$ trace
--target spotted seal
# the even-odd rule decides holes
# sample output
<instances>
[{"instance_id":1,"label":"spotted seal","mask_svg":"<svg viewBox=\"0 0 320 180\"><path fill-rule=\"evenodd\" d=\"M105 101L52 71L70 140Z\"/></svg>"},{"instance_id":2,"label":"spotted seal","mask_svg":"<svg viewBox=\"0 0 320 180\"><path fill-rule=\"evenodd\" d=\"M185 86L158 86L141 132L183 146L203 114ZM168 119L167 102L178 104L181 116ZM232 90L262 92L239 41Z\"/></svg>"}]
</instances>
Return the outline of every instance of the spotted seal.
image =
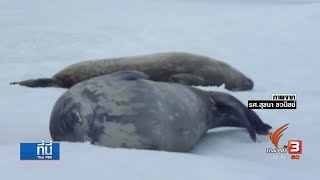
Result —
<instances>
[{"instance_id":1,"label":"spotted seal","mask_svg":"<svg viewBox=\"0 0 320 180\"><path fill-rule=\"evenodd\" d=\"M105 75L86 80L73 86L58 99L53 108L51 115L49 128L51 136L54 141L59 141L82 142L88 141L93 144L109 147L116 147L159 150L179 152L189 152L194 146L205 134L209 129L225 126L240 127L246 128L251 138L256 141L256 133L267 135L270 126L262 122L258 115L244 105L236 98L225 93L204 91L196 88L175 83L159 82L148 80L149 76L141 72L133 71L119 71L109 75Z\"/></svg>"},{"instance_id":2,"label":"spotted seal","mask_svg":"<svg viewBox=\"0 0 320 180\"><path fill-rule=\"evenodd\" d=\"M234 91L242 91L252 89L254 85L253 81L238 70L224 62L200 55L182 52L164 52L162 53L150 54L137 56L113 58L85 61L71 65L60 71L51 78L32 79L19 82L14 82L10 84L18 84L29 87L54 87L69 88L78 83L91 78L112 73L121 70L136 70L146 73L152 81L173 82L187 85L218 86L225 84L226 89Z\"/></svg>"}]
</instances>

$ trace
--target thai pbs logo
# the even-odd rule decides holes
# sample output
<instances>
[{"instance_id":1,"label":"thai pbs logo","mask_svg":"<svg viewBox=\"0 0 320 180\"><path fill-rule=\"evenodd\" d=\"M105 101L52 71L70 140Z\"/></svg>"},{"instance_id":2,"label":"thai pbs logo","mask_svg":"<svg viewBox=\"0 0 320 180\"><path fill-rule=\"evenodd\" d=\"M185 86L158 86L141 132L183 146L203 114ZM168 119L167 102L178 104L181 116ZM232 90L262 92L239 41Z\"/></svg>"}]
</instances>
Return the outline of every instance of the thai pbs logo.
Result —
<instances>
[{"instance_id":1,"label":"thai pbs logo","mask_svg":"<svg viewBox=\"0 0 320 180\"><path fill-rule=\"evenodd\" d=\"M52 143L52 141L51 141L48 143L47 143L43 141L40 143L20 143L20 160L59 160L60 158L60 147L59 143Z\"/></svg>"}]
</instances>

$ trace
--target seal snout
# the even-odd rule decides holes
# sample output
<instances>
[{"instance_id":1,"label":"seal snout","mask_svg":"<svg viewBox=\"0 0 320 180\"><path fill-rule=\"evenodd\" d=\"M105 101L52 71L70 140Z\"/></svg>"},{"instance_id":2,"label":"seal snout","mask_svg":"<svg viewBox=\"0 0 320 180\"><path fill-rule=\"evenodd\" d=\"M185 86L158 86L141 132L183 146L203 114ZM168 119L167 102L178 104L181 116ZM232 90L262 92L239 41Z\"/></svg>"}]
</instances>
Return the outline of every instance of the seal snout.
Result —
<instances>
[{"instance_id":1,"label":"seal snout","mask_svg":"<svg viewBox=\"0 0 320 180\"><path fill-rule=\"evenodd\" d=\"M238 83L225 83L225 88L231 91L242 91L249 90L253 89L254 85L254 83L251 79L247 78L238 79L237 82Z\"/></svg>"},{"instance_id":2,"label":"seal snout","mask_svg":"<svg viewBox=\"0 0 320 180\"><path fill-rule=\"evenodd\" d=\"M50 119L50 133L53 140L58 140L56 141L63 140L73 140L77 128L83 120L79 108L79 104L73 101L72 98L61 98L63 99L59 99L57 104L54 108Z\"/></svg>"},{"instance_id":3,"label":"seal snout","mask_svg":"<svg viewBox=\"0 0 320 180\"><path fill-rule=\"evenodd\" d=\"M248 90L253 89L254 85L254 82L250 79L249 78L245 80L244 86L244 90Z\"/></svg>"}]
</instances>

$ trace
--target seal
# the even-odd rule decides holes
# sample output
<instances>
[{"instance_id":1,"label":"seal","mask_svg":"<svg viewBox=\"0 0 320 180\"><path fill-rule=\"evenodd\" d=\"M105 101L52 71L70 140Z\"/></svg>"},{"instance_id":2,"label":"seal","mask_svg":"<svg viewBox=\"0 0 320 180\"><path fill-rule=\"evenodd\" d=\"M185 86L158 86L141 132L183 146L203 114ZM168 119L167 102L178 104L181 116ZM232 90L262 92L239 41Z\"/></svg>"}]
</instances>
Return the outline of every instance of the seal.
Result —
<instances>
[{"instance_id":1,"label":"seal","mask_svg":"<svg viewBox=\"0 0 320 180\"><path fill-rule=\"evenodd\" d=\"M69 66L57 73L51 78L34 79L18 82L13 82L10 84L18 84L29 87L54 87L69 88L78 83L91 78L112 73L121 70L134 70L146 73L152 81L173 82L188 85L215 86L220 86L224 83L226 89L234 91L242 91L252 89L254 85L253 81L235 68L223 62L204 56L189 53L179 52L165 52L161 53L151 54L137 56L113 58L86 61L74 64Z\"/></svg>"},{"instance_id":2,"label":"seal","mask_svg":"<svg viewBox=\"0 0 320 180\"><path fill-rule=\"evenodd\" d=\"M242 127L247 129L252 140L256 141L256 133L267 135L268 131L271 127L263 123L256 113L249 109L233 96L220 92L210 92L201 90L196 88L175 83L148 81L148 75L141 72L133 71L121 71L93 78L79 83L72 87L59 97L52 110L49 127L51 136L54 141L85 142L89 141L91 144L109 147L114 147L157 150L180 152L189 152L195 145L206 133L209 129L223 126Z\"/></svg>"}]
</instances>

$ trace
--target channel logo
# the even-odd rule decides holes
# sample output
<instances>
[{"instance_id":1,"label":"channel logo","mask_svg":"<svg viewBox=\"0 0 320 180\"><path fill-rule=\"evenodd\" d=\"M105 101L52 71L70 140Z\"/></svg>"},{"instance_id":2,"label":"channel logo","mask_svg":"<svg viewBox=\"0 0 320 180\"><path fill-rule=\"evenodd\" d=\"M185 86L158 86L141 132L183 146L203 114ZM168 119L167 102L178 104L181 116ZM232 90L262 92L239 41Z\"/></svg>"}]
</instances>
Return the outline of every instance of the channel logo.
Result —
<instances>
[{"instance_id":1,"label":"channel logo","mask_svg":"<svg viewBox=\"0 0 320 180\"><path fill-rule=\"evenodd\" d=\"M51 141L48 143L47 143L43 141L40 143L20 143L20 160L59 160L60 158L60 144L58 143L52 143L52 141Z\"/></svg>"},{"instance_id":2,"label":"channel logo","mask_svg":"<svg viewBox=\"0 0 320 180\"><path fill-rule=\"evenodd\" d=\"M282 137L283 133L288 127L289 123L287 124L286 124L277 129L274 133L270 132L268 132L268 134L270 138L270 139L275 146L277 148L278 148L278 144L281 137Z\"/></svg>"},{"instance_id":3,"label":"channel logo","mask_svg":"<svg viewBox=\"0 0 320 180\"><path fill-rule=\"evenodd\" d=\"M273 154L282 153L286 153L291 154L291 159L294 160L299 160L302 153L302 140L289 140L287 145L283 145L282 147L279 147L279 141L283 135L284 131L289 128L288 127L289 123L283 125L273 132L268 132L268 134L272 143L275 147L276 148L266 148L266 153L275 153ZM279 159L285 159L285 155L281 155ZM274 156L274 159L277 159L278 157L279 156Z\"/></svg>"}]
</instances>

